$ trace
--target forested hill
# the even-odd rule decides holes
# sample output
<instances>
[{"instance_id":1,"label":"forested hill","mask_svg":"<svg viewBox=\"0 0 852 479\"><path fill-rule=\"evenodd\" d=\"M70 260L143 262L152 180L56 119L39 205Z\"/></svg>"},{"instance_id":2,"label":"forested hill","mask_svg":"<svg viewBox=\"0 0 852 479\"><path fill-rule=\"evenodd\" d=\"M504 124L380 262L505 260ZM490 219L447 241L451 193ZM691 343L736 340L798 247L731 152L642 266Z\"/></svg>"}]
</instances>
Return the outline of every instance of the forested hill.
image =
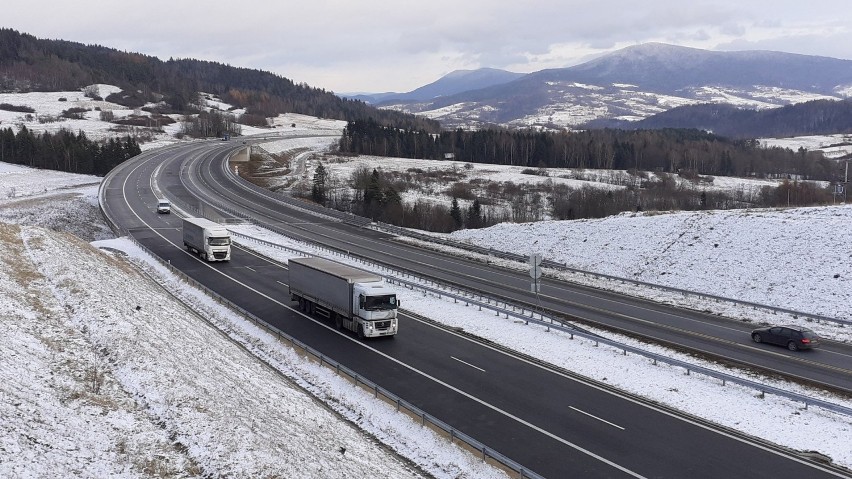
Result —
<instances>
[{"instance_id":1,"label":"forested hill","mask_svg":"<svg viewBox=\"0 0 852 479\"><path fill-rule=\"evenodd\" d=\"M719 135L737 139L768 137L788 137L821 134L840 134L852 132L852 100L816 100L777 108L758 110L739 108L733 105L713 104L688 105L675 108L636 122L604 120L590 122L586 127L591 128L605 127L627 129L692 128L713 132Z\"/></svg>"},{"instance_id":2,"label":"forested hill","mask_svg":"<svg viewBox=\"0 0 852 479\"><path fill-rule=\"evenodd\" d=\"M238 108L246 108L246 114L268 117L287 112L351 121L371 118L382 124L405 128L437 132L440 127L437 122L394 111L378 110L360 101L339 98L331 92L301 84L272 73L199 60L182 59L163 61L153 56L124 52L110 48L66 41L41 39L9 29L0 29L0 91L48 91L77 90L91 84L104 83L118 86L125 90L122 95L114 95L107 100L130 107L138 107L150 102L166 101L172 113L188 111L197 92L212 93Z\"/></svg>"},{"instance_id":3,"label":"forested hill","mask_svg":"<svg viewBox=\"0 0 852 479\"><path fill-rule=\"evenodd\" d=\"M539 132L531 130L489 130L467 131L460 129L443 132L439 135L389 128L370 122L354 122L348 124L339 143L340 151L359 154L440 160L451 154L456 161L520 166L536 168L614 169L727 176L773 178L792 176L812 180L836 180L839 172L837 163L827 159L821 154L778 148L761 148L756 140L733 140L695 129L658 129L630 131L607 129L566 132Z\"/></svg>"}]
</instances>

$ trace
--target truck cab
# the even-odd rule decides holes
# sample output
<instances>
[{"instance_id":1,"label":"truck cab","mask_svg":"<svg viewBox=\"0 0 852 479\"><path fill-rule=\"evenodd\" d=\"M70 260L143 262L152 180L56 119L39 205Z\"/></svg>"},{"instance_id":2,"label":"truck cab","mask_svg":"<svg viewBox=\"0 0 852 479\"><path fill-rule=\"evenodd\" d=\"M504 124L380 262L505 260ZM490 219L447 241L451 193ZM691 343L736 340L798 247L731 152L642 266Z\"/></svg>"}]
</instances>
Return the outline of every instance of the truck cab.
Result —
<instances>
[{"instance_id":1,"label":"truck cab","mask_svg":"<svg viewBox=\"0 0 852 479\"><path fill-rule=\"evenodd\" d=\"M159 199L157 205L157 212L163 214L169 214L170 212L170 204L169 200L163 199Z\"/></svg>"},{"instance_id":2,"label":"truck cab","mask_svg":"<svg viewBox=\"0 0 852 479\"><path fill-rule=\"evenodd\" d=\"M392 335L398 333L397 310L399 306L395 292L386 285L383 281L375 282L353 283L355 305L353 303L354 316L361 319L362 334L366 337L372 337Z\"/></svg>"}]
</instances>

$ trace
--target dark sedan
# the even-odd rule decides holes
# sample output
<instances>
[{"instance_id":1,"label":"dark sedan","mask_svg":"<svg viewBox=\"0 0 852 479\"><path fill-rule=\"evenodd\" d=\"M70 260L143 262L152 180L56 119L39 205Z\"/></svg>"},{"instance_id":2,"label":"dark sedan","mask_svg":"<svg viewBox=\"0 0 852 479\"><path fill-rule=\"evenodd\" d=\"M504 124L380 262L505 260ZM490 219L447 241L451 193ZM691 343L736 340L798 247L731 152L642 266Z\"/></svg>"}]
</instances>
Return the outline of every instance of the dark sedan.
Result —
<instances>
[{"instance_id":1,"label":"dark sedan","mask_svg":"<svg viewBox=\"0 0 852 479\"><path fill-rule=\"evenodd\" d=\"M810 329L804 327L792 326L771 326L771 327L756 329L752 331L751 336L754 342L759 343L767 343L785 346L792 351L815 348L819 345L820 339L818 335Z\"/></svg>"}]
</instances>

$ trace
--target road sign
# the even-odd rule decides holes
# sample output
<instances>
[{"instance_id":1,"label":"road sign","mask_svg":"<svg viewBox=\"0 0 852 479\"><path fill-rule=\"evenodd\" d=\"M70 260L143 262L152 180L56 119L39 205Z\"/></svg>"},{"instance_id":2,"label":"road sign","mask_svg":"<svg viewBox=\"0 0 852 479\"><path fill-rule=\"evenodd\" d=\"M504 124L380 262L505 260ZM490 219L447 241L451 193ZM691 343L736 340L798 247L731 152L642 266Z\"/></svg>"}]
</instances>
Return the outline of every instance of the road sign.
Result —
<instances>
[{"instance_id":1,"label":"road sign","mask_svg":"<svg viewBox=\"0 0 852 479\"><path fill-rule=\"evenodd\" d=\"M540 278L542 274L540 265L539 264L535 264L530 266L530 277L536 280Z\"/></svg>"},{"instance_id":2,"label":"road sign","mask_svg":"<svg viewBox=\"0 0 852 479\"><path fill-rule=\"evenodd\" d=\"M537 279L541 277L541 270L540 265L542 261L542 254L531 254L529 258L528 262L530 266L530 278Z\"/></svg>"},{"instance_id":3,"label":"road sign","mask_svg":"<svg viewBox=\"0 0 852 479\"><path fill-rule=\"evenodd\" d=\"M535 254L531 254L529 257L528 262L531 266L535 265L536 266L540 265L542 261L542 256L539 252Z\"/></svg>"}]
</instances>

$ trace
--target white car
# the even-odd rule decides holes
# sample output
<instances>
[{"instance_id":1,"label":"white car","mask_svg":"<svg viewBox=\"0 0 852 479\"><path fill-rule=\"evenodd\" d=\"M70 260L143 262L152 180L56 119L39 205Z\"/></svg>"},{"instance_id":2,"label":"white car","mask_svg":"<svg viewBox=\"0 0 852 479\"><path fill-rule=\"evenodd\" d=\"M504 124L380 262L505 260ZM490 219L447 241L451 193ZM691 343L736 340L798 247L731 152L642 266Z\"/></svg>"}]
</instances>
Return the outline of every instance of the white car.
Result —
<instances>
[{"instance_id":1,"label":"white car","mask_svg":"<svg viewBox=\"0 0 852 479\"><path fill-rule=\"evenodd\" d=\"M160 213L169 214L170 212L170 203L168 200L162 199L158 201L157 208L157 212Z\"/></svg>"}]
</instances>

